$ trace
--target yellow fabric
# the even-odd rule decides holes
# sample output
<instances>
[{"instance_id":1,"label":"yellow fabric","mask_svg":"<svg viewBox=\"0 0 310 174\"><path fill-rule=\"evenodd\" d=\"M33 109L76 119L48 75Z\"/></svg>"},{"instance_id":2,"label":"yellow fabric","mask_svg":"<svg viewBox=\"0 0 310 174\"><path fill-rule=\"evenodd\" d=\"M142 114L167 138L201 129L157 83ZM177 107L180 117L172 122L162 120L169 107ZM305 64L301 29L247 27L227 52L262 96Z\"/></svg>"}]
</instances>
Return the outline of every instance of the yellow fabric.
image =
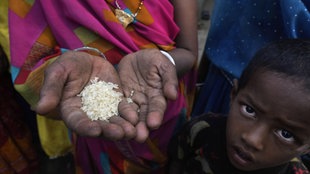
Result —
<instances>
[{"instance_id":1,"label":"yellow fabric","mask_svg":"<svg viewBox=\"0 0 310 174\"><path fill-rule=\"evenodd\" d=\"M70 152L72 147L68 133L68 129L63 122L64 121L55 120L43 117L44 116L37 115L37 120L38 132L42 148L47 155L51 158L62 156ZM26 82L23 84L15 84L15 87L33 108L38 101L39 92L43 82L44 78L43 73L47 66L57 59L57 57L47 60L42 66L38 68L29 75Z\"/></svg>"},{"instance_id":2,"label":"yellow fabric","mask_svg":"<svg viewBox=\"0 0 310 174\"><path fill-rule=\"evenodd\" d=\"M9 41L8 24L8 1L4 0L5 1L1 1L0 10L0 44L2 47L5 53L8 57L10 57L9 48Z\"/></svg>"},{"instance_id":3,"label":"yellow fabric","mask_svg":"<svg viewBox=\"0 0 310 174\"><path fill-rule=\"evenodd\" d=\"M60 156L64 155L72 150L72 146L69 138L68 129L63 122L63 121L51 119L38 115L37 114L37 118L38 130L41 143L46 154L51 158L59 157Z\"/></svg>"},{"instance_id":4,"label":"yellow fabric","mask_svg":"<svg viewBox=\"0 0 310 174\"><path fill-rule=\"evenodd\" d=\"M70 138L68 134L68 129L62 121L50 119L39 115L37 115L37 123L39 136L42 147L46 154L51 158L55 158L66 154L71 151L72 145L70 141ZM38 68L29 75L26 82L20 85L15 84L15 88L21 93L23 97L27 99L28 103L33 107L35 106L38 100L39 92L43 82L44 78L42 75L47 66L53 62L58 57L55 57L45 62L42 66Z\"/></svg>"},{"instance_id":5,"label":"yellow fabric","mask_svg":"<svg viewBox=\"0 0 310 174\"><path fill-rule=\"evenodd\" d=\"M68 134L68 130L62 121L54 120L43 117L38 115L37 120L38 132L42 148L49 157L53 158L64 155L71 151L72 145L70 141L70 138ZM34 71L30 74L26 83L24 84L15 84L15 88L23 95L23 97L28 99L29 104L33 107L38 100L37 96L38 96L38 91L34 91L31 89L40 89L39 87L43 81L43 77L42 75L45 68L56 59L55 58L48 61L41 67ZM2 1L0 7L0 43L4 50L6 55L10 57L9 41L8 22L8 1ZM28 88L32 86L34 88ZM40 80L37 79L40 78Z\"/></svg>"},{"instance_id":6,"label":"yellow fabric","mask_svg":"<svg viewBox=\"0 0 310 174\"><path fill-rule=\"evenodd\" d=\"M68 134L68 130L63 122L63 121L54 120L43 117L38 115L37 120L38 132L42 148L49 157L52 158L64 155L71 151L72 145ZM15 84L15 88L25 97L29 103L33 108L38 100L38 91L34 91L31 89L40 89L39 87L43 80L43 75L44 68L56 59L51 59L44 64L44 65L33 72L29 76L25 84ZM0 10L0 43L6 55L10 58L10 47L8 25L8 13L9 1L3 0L5 1L1 1ZM10 3L16 3L20 5L27 6L27 8L19 8L16 11L25 15L29 11L31 6L23 1L10 1ZM48 39L42 38L38 40L42 43L48 43L52 45ZM46 35L50 33L48 29L43 33L47 33ZM22 9L26 9L27 11L20 10ZM40 80L36 79L40 77Z\"/></svg>"},{"instance_id":7,"label":"yellow fabric","mask_svg":"<svg viewBox=\"0 0 310 174\"><path fill-rule=\"evenodd\" d=\"M40 90L42 86L44 78L43 73L44 75L44 71L47 67L50 64L58 58L56 57L54 58L52 58L47 61L40 67L30 73L25 83L21 84L14 84L15 89L24 97L31 106L32 107L34 107L38 101L39 100Z\"/></svg>"}]
</instances>

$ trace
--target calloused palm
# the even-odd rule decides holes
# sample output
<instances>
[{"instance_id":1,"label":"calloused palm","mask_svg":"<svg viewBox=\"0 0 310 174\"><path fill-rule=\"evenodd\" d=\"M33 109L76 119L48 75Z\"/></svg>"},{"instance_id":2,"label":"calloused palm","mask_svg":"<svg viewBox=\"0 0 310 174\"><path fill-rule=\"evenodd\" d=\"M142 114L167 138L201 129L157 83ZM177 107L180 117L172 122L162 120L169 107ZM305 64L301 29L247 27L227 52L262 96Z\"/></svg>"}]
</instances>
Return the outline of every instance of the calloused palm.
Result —
<instances>
[{"instance_id":1,"label":"calloused palm","mask_svg":"<svg viewBox=\"0 0 310 174\"><path fill-rule=\"evenodd\" d=\"M119 77L114 67L107 61L101 57L95 56L82 52L68 51L62 55L46 69L45 73L44 82L41 91L39 101L35 109L37 113L44 115L57 112L68 128L80 135L84 136L101 137L112 140L116 140L132 138L136 136L136 130L133 125L121 117L117 116L112 117L109 122L101 121L91 121L84 112L80 109L81 105L81 99L77 96L88 83L93 78L97 77L102 80L120 85Z\"/></svg>"},{"instance_id":2,"label":"calloused palm","mask_svg":"<svg viewBox=\"0 0 310 174\"><path fill-rule=\"evenodd\" d=\"M148 136L150 130L160 128L167 105L167 99L174 100L177 98L177 90L178 82L176 70L173 64L157 49L144 49L127 55L122 59L118 66L118 71L125 96L128 97L132 94L133 103L123 102L121 103L119 108L121 116L136 126L137 132L136 140L140 142L145 141Z\"/></svg>"}]
</instances>

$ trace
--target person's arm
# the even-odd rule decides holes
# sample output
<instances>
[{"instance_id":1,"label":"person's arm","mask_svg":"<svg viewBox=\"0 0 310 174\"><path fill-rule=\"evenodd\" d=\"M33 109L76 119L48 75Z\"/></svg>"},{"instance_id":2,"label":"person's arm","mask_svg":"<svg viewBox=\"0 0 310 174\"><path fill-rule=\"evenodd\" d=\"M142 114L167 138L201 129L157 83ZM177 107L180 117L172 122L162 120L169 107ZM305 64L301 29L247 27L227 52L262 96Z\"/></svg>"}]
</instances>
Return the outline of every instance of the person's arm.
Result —
<instances>
[{"instance_id":1,"label":"person's arm","mask_svg":"<svg viewBox=\"0 0 310 174\"><path fill-rule=\"evenodd\" d=\"M199 121L198 117L197 117L191 121L187 122L175 135L170 141L168 148L168 155L169 159L168 168L169 174L176 174L185 173L187 162L195 157L196 150L200 148L203 144L197 145L196 139L197 140L201 131L199 128L203 127L201 123L204 123ZM198 122L201 124L196 124Z\"/></svg>"},{"instance_id":2,"label":"person's arm","mask_svg":"<svg viewBox=\"0 0 310 174\"><path fill-rule=\"evenodd\" d=\"M191 171L187 171L192 169L194 163L199 163L199 160L196 161L197 157L202 157L200 153L200 149L206 145L208 140L210 140L210 136L212 136L212 131L208 122L209 118L208 117L212 114L207 114L196 117L189 121L185 123L181 129L175 135L170 141L168 148L168 154L169 160L168 168L169 174L175 174L193 172ZM203 162L201 168L195 168L198 170L204 170ZM215 129L217 132L218 130L216 127Z\"/></svg>"},{"instance_id":3,"label":"person's arm","mask_svg":"<svg viewBox=\"0 0 310 174\"><path fill-rule=\"evenodd\" d=\"M178 98L178 77L180 77L191 70L195 65L197 58L197 32L196 1L176 0L172 2L176 9L175 14L175 19L180 28L180 32L176 39L176 48L170 51L169 54L173 57L175 64L171 63L169 59L157 49L145 49L126 55L121 61L118 66L118 70L125 96L130 96L131 91L134 91L134 95L132 96L133 102L130 107L126 102L121 103L119 110L123 118L124 118L136 126L137 134L136 141L143 142L147 138L150 130L159 128L162 123L164 114L167 106L167 100L174 100Z\"/></svg>"},{"instance_id":4,"label":"person's arm","mask_svg":"<svg viewBox=\"0 0 310 174\"><path fill-rule=\"evenodd\" d=\"M176 41L176 49L169 51L169 54L173 57L176 64L176 68L177 70L178 76L181 76L190 70L194 66L197 61L198 56L198 52L197 25L197 4L196 0L170 0L174 6L175 10L175 20L177 24L180 28L180 32L177 37L175 41Z\"/></svg>"}]
</instances>

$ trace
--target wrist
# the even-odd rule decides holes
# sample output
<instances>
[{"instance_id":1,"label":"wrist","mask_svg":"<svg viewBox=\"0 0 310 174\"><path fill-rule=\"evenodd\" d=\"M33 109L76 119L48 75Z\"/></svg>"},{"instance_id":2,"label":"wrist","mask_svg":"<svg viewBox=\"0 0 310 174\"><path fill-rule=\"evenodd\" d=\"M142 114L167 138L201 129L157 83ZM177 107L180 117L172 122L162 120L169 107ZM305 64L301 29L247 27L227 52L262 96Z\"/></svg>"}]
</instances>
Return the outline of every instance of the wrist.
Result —
<instances>
[{"instance_id":1,"label":"wrist","mask_svg":"<svg viewBox=\"0 0 310 174\"><path fill-rule=\"evenodd\" d=\"M93 55L97 55L105 59L106 60L107 60L105 56L101 51L96 48L85 46L83 47L77 48L72 51L77 51L86 52Z\"/></svg>"},{"instance_id":2,"label":"wrist","mask_svg":"<svg viewBox=\"0 0 310 174\"><path fill-rule=\"evenodd\" d=\"M168 52L161 50L159 51L172 63L175 67L175 62L173 58Z\"/></svg>"}]
</instances>

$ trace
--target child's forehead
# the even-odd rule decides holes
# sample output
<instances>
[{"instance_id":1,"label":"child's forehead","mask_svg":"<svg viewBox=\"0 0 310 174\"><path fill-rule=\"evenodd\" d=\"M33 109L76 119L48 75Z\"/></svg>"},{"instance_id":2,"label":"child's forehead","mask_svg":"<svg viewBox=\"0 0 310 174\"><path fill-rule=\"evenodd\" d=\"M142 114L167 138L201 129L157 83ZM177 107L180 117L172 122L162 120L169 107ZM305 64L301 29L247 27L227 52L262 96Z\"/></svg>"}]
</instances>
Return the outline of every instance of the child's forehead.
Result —
<instances>
[{"instance_id":1,"label":"child's forehead","mask_svg":"<svg viewBox=\"0 0 310 174\"><path fill-rule=\"evenodd\" d=\"M288 84L292 84L300 89L297 91L302 91L306 92L309 91L309 96L310 94L310 90L307 86L306 83L308 79L307 79L304 77L294 76L283 73L282 73L264 68L261 68L256 71L250 76L249 81L254 79L257 78L265 78L267 79L269 77L274 78L271 80L281 80L286 82L283 82L283 85Z\"/></svg>"},{"instance_id":2,"label":"child's forehead","mask_svg":"<svg viewBox=\"0 0 310 174\"><path fill-rule=\"evenodd\" d=\"M310 115L310 93L305 87L304 83L297 79L293 78L277 73L265 71L266 72L258 72L253 75L243 90L239 92L258 109L266 114L270 114L275 115L281 119L293 122L299 125L299 126L306 127L310 134Z\"/></svg>"},{"instance_id":3,"label":"child's forehead","mask_svg":"<svg viewBox=\"0 0 310 174\"><path fill-rule=\"evenodd\" d=\"M310 109L310 90L306 86L304 79L298 78L280 73L269 71L258 71L252 75L245 87L249 92L256 93L256 96L263 96L265 100L269 100L274 101L275 106L282 104L284 100L288 105L291 104L293 105L297 103L302 107Z\"/></svg>"}]
</instances>

